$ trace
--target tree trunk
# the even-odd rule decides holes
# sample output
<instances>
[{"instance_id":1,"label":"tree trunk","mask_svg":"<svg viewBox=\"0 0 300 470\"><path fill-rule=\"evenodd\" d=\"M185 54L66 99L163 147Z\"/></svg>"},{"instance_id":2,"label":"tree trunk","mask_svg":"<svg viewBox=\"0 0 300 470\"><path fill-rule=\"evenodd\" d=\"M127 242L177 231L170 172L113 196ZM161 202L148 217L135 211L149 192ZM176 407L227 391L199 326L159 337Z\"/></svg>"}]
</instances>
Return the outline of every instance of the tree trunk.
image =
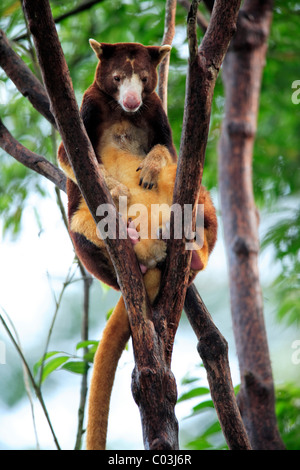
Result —
<instances>
[{"instance_id":1,"label":"tree trunk","mask_svg":"<svg viewBox=\"0 0 300 470\"><path fill-rule=\"evenodd\" d=\"M252 186L252 158L262 73L266 58L267 42L272 14L272 1L244 1L244 7L240 12L237 31L223 64L223 77L226 94L226 102L225 115L219 149L219 179L223 225L229 265L231 304L234 331L241 376L241 389L239 395L239 406L253 449L282 449L283 445L278 432L274 406L274 387L263 314L263 301L259 279L258 264L259 241L258 236L258 214L254 200Z\"/></svg>"}]
</instances>

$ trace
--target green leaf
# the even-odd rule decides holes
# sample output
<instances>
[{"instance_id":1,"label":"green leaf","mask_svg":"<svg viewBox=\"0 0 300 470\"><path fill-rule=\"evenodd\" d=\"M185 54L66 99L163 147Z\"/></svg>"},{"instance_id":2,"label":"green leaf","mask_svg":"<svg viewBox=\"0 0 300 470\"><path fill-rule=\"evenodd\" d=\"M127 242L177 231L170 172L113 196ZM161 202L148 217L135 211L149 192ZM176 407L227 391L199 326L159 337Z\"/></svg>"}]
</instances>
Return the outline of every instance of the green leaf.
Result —
<instances>
[{"instance_id":1,"label":"green leaf","mask_svg":"<svg viewBox=\"0 0 300 470\"><path fill-rule=\"evenodd\" d=\"M202 396L208 394L210 394L210 390L206 387L197 387L181 395L179 399L178 398L178 403L184 401L188 400L195 397Z\"/></svg>"},{"instance_id":2,"label":"green leaf","mask_svg":"<svg viewBox=\"0 0 300 470\"><path fill-rule=\"evenodd\" d=\"M33 368L33 372L34 376L36 376L38 372L38 370L41 366L43 362L44 363L51 357L57 354L61 354L61 351L53 351L47 353L34 364Z\"/></svg>"},{"instance_id":3,"label":"green leaf","mask_svg":"<svg viewBox=\"0 0 300 470\"><path fill-rule=\"evenodd\" d=\"M188 449L197 450L205 450L212 449L213 446L202 436L199 436L198 438L186 444L186 446Z\"/></svg>"},{"instance_id":4,"label":"green leaf","mask_svg":"<svg viewBox=\"0 0 300 470\"><path fill-rule=\"evenodd\" d=\"M203 432L202 437L206 438L207 437L217 433L221 432L221 427L219 421L215 421L212 425L208 427L204 433Z\"/></svg>"},{"instance_id":5,"label":"green leaf","mask_svg":"<svg viewBox=\"0 0 300 470\"><path fill-rule=\"evenodd\" d=\"M110 308L112 309L109 309L106 315L106 320L108 321L114 310L114 308Z\"/></svg>"},{"instance_id":6,"label":"green leaf","mask_svg":"<svg viewBox=\"0 0 300 470\"><path fill-rule=\"evenodd\" d=\"M86 362L93 363L95 354L97 350L99 342L100 341L90 340L85 340L87 341L82 341L77 344L76 346L76 350L83 348L88 348L88 351L83 357Z\"/></svg>"},{"instance_id":7,"label":"green leaf","mask_svg":"<svg viewBox=\"0 0 300 470\"><path fill-rule=\"evenodd\" d=\"M84 361L69 361L67 362L60 368L77 374L82 374L82 375L86 373L88 366L88 364Z\"/></svg>"},{"instance_id":8,"label":"green leaf","mask_svg":"<svg viewBox=\"0 0 300 470\"><path fill-rule=\"evenodd\" d=\"M76 350L78 350L82 348L86 348L90 346L98 346L99 341L93 340L87 340L85 341L80 341L76 346Z\"/></svg>"},{"instance_id":9,"label":"green leaf","mask_svg":"<svg viewBox=\"0 0 300 470\"><path fill-rule=\"evenodd\" d=\"M60 356L51 360L46 363L43 369L42 378L42 384L48 376L54 371L56 370L70 359L70 356Z\"/></svg>"},{"instance_id":10,"label":"green leaf","mask_svg":"<svg viewBox=\"0 0 300 470\"><path fill-rule=\"evenodd\" d=\"M188 385L197 381L199 381L199 377L184 377L181 382L182 385Z\"/></svg>"},{"instance_id":11,"label":"green leaf","mask_svg":"<svg viewBox=\"0 0 300 470\"><path fill-rule=\"evenodd\" d=\"M109 286L100 281L100 284L103 291L103 293L105 293L109 292L110 288Z\"/></svg>"},{"instance_id":12,"label":"green leaf","mask_svg":"<svg viewBox=\"0 0 300 470\"><path fill-rule=\"evenodd\" d=\"M210 408L214 408L214 404L213 404L212 400L207 400L200 403L194 407L193 406L193 411L191 415L189 416L194 416L194 415L198 414L204 410L206 410Z\"/></svg>"}]
</instances>

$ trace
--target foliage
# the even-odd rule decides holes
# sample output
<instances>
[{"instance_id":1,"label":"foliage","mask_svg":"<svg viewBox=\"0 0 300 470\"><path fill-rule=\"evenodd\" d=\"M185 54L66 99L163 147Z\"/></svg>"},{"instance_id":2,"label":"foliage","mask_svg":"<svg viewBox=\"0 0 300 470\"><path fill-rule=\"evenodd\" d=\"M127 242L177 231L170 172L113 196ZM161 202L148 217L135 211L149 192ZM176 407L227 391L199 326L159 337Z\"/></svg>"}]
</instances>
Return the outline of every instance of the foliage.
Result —
<instances>
[{"instance_id":1,"label":"foliage","mask_svg":"<svg viewBox=\"0 0 300 470\"><path fill-rule=\"evenodd\" d=\"M193 401L193 403L190 415L186 417L187 420L199 415L201 417L202 431L195 436L192 441L184 443L185 447L189 449L206 450L213 450L228 449L222 433L221 428L215 411L213 402L210 398L210 390L197 378L193 378L188 376L181 382L188 389L178 398L178 403L185 401ZM280 433L287 450L299 450L300 434L300 388L292 384L286 384L276 388L276 414ZM234 390L238 394L239 387L238 385ZM195 398L200 399L195 405Z\"/></svg>"},{"instance_id":2,"label":"foliage","mask_svg":"<svg viewBox=\"0 0 300 470\"><path fill-rule=\"evenodd\" d=\"M292 384L287 384L277 389L276 414L277 414L279 430L282 437L288 450L299 450L300 432L300 388Z\"/></svg>"},{"instance_id":3,"label":"foliage","mask_svg":"<svg viewBox=\"0 0 300 470\"><path fill-rule=\"evenodd\" d=\"M267 210L277 222L270 227L263 240L263 248L272 246L274 250L274 259L280 262L282 270L281 274L275 281L273 286L278 307L278 317L291 323L299 322L300 276L299 278L300 250L299 198L300 192L299 176L300 164L300 138L298 127L300 116L300 104L292 103L292 83L299 78L299 62L300 46L294 39L299 33L299 2L295 1L286 2L278 0L275 3L274 15L270 38L267 65L265 69L261 93L257 136L254 152L253 181L256 199L260 207Z\"/></svg>"},{"instance_id":4,"label":"foliage","mask_svg":"<svg viewBox=\"0 0 300 470\"><path fill-rule=\"evenodd\" d=\"M278 306L277 316L280 320L284 319L289 324L299 324L300 298L300 218L299 201L290 198L289 205L285 205L277 211L278 221L267 231L262 244L262 248L264 249L271 245L274 249L274 255L281 265L281 273L274 281L273 286L274 296Z\"/></svg>"},{"instance_id":5,"label":"foliage","mask_svg":"<svg viewBox=\"0 0 300 470\"><path fill-rule=\"evenodd\" d=\"M84 374L86 371L89 363L93 363L95 353L99 342L88 340L79 342L76 346L76 351L84 348L85 350L82 359L81 357L60 351L55 351L47 352L33 367L33 373L36 378L40 372L40 382L43 383L48 376L53 372L57 370L67 370L67 371L79 374Z\"/></svg>"},{"instance_id":6,"label":"foliage","mask_svg":"<svg viewBox=\"0 0 300 470\"><path fill-rule=\"evenodd\" d=\"M185 418L188 420L199 416L201 419L201 431L191 440L183 444L187 449L206 450L215 450L228 449L222 433L221 427L216 413L212 399L210 397L210 391L208 387L202 385L202 381L198 378L192 377L188 373L182 381L182 385L187 389L178 399L178 404L187 401L191 401L193 403L190 414ZM196 400L197 397L200 401Z\"/></svg>"}]
</instances>

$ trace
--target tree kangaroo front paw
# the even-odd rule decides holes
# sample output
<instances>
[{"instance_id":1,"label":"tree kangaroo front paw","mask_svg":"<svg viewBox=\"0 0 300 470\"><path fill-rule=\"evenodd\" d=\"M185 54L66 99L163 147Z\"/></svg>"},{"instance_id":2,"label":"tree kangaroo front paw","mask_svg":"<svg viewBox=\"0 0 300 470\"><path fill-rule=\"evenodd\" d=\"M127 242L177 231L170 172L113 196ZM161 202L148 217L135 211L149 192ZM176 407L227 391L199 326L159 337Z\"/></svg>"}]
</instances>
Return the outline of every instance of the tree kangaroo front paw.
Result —
<instances>
[{"instance_id":1,"label":"tree kangaroo front paw","mask_svg":"<svg viewBox=\"0 0 300 470\"><path fill-rule=\"evenodd\" d=\"M129 188L128 190L128 187L121 183L119 183L113 187L110 192L115 205L116 205L117 208L119 208L119 200L120 196L126 196L128 200L129 203L131 195Z\"/></svg>"},{"instance_id":2,"label":"tree kangaroo front paw","mask_svg":"<svg viewBox=\"0 0 300 470\"><path fill-rule=\"evenodd\" d=\"M147 155L144 159L139 166L136 171L141 171L139 185L147 189L151 190L153 187L156 188L159 174L162 168L172 162L170 154L168 150L165 146L161 145L156 145Z\"/></svg>"}]
</instances>

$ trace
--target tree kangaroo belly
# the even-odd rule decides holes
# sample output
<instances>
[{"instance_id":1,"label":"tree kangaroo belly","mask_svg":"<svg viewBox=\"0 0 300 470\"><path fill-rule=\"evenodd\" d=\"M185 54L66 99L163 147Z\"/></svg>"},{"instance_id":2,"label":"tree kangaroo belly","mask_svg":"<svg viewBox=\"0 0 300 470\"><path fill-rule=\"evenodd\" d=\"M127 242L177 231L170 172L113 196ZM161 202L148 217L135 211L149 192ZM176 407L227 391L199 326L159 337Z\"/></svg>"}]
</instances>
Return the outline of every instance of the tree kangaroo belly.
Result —
<instances>
[{"instance_id":1,"label":"tree kangaroo belly","mask_svg":"<svg viewBox=\"0 0 300 470\"><path fill-rule=\"evenodd\" d=\"M119 206L119 211L127 221L129 218L136 222L136 227L143 239L147 238L152 239L157 237L158 230L168 222L170 217L170 207L172 204L173 191L176 172L176 165L170 165L162 169L158 178L158 182L157 187L150 190L144 188L140 183L140 177L137 169L144 157L132 154L129 151L118 148L114 145L109 145L102 148L101 158L106 170L117 180L129 188L130 192L130 197L123 201Z\"/></svg>"},{"instance_id":2,"label":"tree kangaroo belly","mask_svg":"<svg viewBox=\"0 0 300 470\"><path fill-rule=\"evenodd\" d=\"M176 165L173 164L161 169L156 187L149 190L140 185L140 175L137 170L145 158L146 154L149 149L149 139L146 131L133 125L133 124L125 120L107 127L103 133L99 144L97 150L101 156L101 160L107 172L120 183L126 186L130 191L130 196L127 201L127 207L121 204L119 209L123 216L137 221L139 225L137 228L144 231L139 235L143 238L152 238L161 224L165 224L169 218L169 211L166 205L171 206L176 170ZM163 212L161 210L157 220L157 206L164 204Z\"/></svg>"}]
</instances>

